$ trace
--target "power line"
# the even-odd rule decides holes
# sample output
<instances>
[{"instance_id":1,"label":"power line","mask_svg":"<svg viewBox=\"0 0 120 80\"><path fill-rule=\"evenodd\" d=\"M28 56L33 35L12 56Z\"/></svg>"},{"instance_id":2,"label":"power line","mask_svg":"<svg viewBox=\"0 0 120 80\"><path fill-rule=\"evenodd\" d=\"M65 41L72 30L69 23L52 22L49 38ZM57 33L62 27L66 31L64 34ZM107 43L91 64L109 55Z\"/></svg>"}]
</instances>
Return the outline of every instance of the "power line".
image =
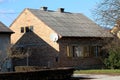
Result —
<instances>
[{"instance_id":1,"label":"power line","mask_svg":"<svg viewBox=\"0 0 120 80\"><path fill-rule=\"evenodd\" d=\"M1 15L0 14L1 19L3 19L8 22L12 22L15 18L13 16Z\"/></svg>"},{"instance_id":2,"label":"power line","mask_svg":"<svg viewBox=\"0 0 120 80\"><path fill-rule=\"evenodd\" d=\"M5 13L1 12L3 13L0 12L0 20L5 22L7 26L8 25L9 26L15 19L18 14L19 13Z\"/></svg>"},{"instance_id":3,"label":"power line","mask_svg":"<svg viewBox=\"0 0 120 80\"><path fill-rule=\"evenodd\" d=\"M0 12L0 14L19 14L21 12Z\"/></svg>"}]
</instances>

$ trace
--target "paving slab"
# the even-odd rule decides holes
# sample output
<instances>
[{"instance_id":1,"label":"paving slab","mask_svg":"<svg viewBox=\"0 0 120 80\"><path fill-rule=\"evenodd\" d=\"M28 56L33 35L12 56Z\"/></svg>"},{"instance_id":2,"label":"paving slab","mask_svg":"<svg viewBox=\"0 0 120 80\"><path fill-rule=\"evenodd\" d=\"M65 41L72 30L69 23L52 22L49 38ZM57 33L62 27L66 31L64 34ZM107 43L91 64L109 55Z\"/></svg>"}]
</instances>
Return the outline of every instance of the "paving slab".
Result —
<instances>
[{"instance_id":1,"label":"paving slab","mask_svg":"<svg viewBox=\"0 0 120 80\"><path fill-rule=\"evenodd\" d=\"M80 80L82 79L91 80L120 80L120 75L111 75L97 74L74 74L73 77L78 78L80 78Z\"/></svg>"}]
</instances>

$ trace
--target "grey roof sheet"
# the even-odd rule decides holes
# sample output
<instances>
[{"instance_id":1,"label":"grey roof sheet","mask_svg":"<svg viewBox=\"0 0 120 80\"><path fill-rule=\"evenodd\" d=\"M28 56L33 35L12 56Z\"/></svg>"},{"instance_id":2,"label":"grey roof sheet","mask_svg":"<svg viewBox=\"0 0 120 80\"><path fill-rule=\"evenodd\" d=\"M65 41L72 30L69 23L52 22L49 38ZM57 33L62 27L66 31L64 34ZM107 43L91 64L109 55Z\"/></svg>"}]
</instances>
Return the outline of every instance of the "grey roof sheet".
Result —
<instances>
[{"instance_id":1,"label":"grey roof sheet","mask_svg":"<svg viewBox=\"0 0 120 80\"><path fill-rule=\"evenodd\" d=\"M91 20L87 18L87 17L80 13L74 13L66 12L60 13L62 12L48 11L44 11L37 9L29 9L30 12L45 23L47 25L57 32L59 34L64 37L111 37L112 35L107 31L101 27L99 26Z\"/></svg>"},{"instance_id":2,"label":"grey roof sheet","mask_svg":"<svg viewBox=\"0 0 120 80\"><path fill-rule=\"evenodd\" d=\"M1 22L0 23L0 33L4 33L2 32L7 33L13 33L13 31L11 30Z\"/></svg>"},{"instance_id":3,"label":"grey roof sheet","mask_svg":"<svg viewBox=\"0 0 120 80\"><path fill-rule=\"evenodd\" d=\"M37 45L35 46L43 46L47 43L43 42L45 41L43 40L38 36L34 33L32 32L28 32L26 33L17 41L13 47L13 48L18 47L22 47L33 46Z\"/></svg>"}]
</instances>

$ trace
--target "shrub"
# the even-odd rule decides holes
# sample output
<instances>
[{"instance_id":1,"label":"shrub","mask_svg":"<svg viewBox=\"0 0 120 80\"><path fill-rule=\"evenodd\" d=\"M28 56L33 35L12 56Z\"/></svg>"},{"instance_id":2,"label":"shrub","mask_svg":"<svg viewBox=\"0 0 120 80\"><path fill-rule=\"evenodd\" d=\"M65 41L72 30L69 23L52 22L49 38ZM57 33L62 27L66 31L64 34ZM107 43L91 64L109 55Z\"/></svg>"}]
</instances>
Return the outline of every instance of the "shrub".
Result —
<instances>
[{"instance_id":1,"label":"shrub","mask_svg":"<svg viewBox=\"0 0 120 80\"><path fill-rule=\"evenodd\" d=\"M108 52L109 52L109 54L108 58L105 58L104 62L106 67L112 69L120 69L120 47L116 46L115 46L111 48L110 48Z\"/></svg>"}]
</instances>

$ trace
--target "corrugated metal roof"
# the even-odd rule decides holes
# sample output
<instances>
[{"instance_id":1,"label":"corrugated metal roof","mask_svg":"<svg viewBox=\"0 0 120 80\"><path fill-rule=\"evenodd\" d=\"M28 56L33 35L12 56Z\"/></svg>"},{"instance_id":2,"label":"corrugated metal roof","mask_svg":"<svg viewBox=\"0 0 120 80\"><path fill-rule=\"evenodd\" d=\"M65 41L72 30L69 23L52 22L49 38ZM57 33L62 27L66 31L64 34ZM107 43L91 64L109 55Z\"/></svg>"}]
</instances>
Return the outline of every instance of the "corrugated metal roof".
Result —
<instances>
[{"instance_id":1,"label":"corrugated metal roof","mask_svg":"<svg viewBox=\"0 0 120 80\"><path fill-rule=\"evenodd\" d=\"M7 33L13 33L13 31L8 28L7 29L7 25L6 27L1 21L0 23L0 33L4 33L2 32Z\"/></svg>"},{"instance_id":2,"label":"corrugated metal roof","mask_svg":"<svg viewBox=\"0 0 120 80\"><path fill-rule=\"evenodd\" d=\"M49 11L45 11L37 9L28 9L31 13L41 20L47 25L54 30L63 37L67 37L65 36L70 37L111 37L112 35L106 30L99 26L91 20L87 18L87 17L80 13L74 13L66 12L60 13L62 12Z\"/></svg>"}]
</instances>

